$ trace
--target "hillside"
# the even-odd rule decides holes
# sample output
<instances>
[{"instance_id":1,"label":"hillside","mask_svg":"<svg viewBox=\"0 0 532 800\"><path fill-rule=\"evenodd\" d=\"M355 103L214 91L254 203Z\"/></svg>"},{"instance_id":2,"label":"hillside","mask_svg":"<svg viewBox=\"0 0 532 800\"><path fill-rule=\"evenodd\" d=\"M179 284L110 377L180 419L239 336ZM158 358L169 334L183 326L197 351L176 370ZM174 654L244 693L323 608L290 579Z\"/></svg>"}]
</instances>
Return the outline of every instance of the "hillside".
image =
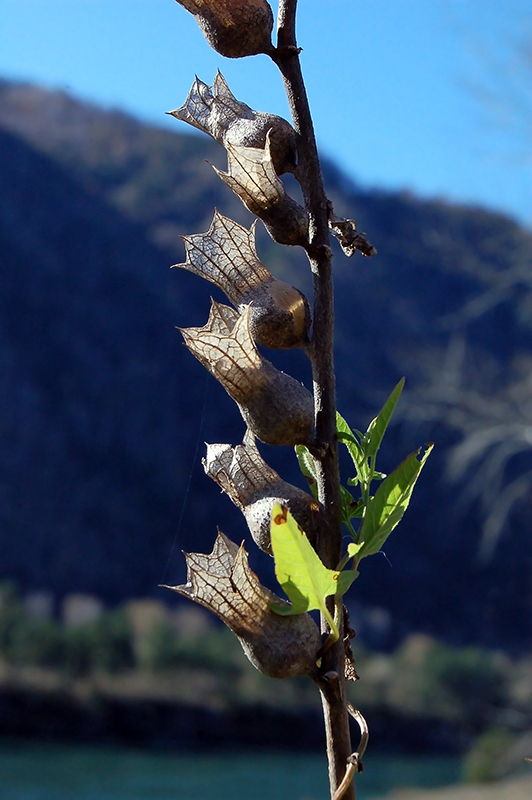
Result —
<instances>
[{"instance_id":1,"label":"hillside","mask_svg":"<svg viewBox=\"0 0 532 800\"><path fill-rule=\"evenodd\" d=\"M215 208L247 225L251 217L218 179L208 163L225 166L223 150L205 138L148 127L118 111L105 111L36 87L0 81L0 368L2 372L0 577L16 578L24 589L91 592L113 604L127 597L156 593L162 578L175 583L184 577L180 549L210 550L217 524L236 541L247 534L239 514L204 475L199 462L204 441L239 441L244 426L225 394L182 347L175 326L204 325L213 287L167 266L183 259L179 234L206 231ZM422 630L456 643L475 642L522 651L532 643L530 591L532 540L528 533L530 494L523 478L503 527L486 549L482 525L491 507L504 507L505 488L532 469L525 439L530 417L528 379L532 341L532 236L504 216L407 195L363 190L327 162L326 181L337 212L354 218L379 250L376 259L336 257L337 352L339 408L356 428L366 424L400 376L406 374L408 390L380 462L385 471L429 438L437 443L404 524L386 547L386 557L370 559L355 587L352 604L360 632L372 645L391 646L411 630ZM264 232L259 238L259 254L271 270L307 290L308 278L303 254L274 245ZM263 449L266 458L292 481L300 481L291 454ZM300 353L271 357L281 367L308 382L308 371ZM459 457L469 468L469 501L462 484L445 479ZM253 567L268 575L272 564L253 553ZM470 431L479 434L467 453L458 449Z\"/></svg>"}]
</instances>

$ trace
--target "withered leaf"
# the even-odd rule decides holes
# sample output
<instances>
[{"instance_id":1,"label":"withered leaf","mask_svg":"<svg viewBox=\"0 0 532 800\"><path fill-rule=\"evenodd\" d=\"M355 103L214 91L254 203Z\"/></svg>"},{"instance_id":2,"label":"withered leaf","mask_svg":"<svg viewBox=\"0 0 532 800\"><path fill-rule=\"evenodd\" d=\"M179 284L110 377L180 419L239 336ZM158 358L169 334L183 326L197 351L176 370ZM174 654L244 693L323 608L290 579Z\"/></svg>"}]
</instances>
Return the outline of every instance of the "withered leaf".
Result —
<instances>
[{"instance_id":1,"label":"withered leaf","mask_svg":"<svg viewBox=\"0 0 532 800\"><path fill-rule=\"evenodd\" d=\"M338 241L344 254L348 257L352 257L358 249L364 257L371 257L377 254L377 249L369 242L365 233L357 231L355 221L350 219L344 219L337 217L334 213L330 213L329 218L329 229L331 233Z\"/></svg>"},{"instance_id":2,"label":"withered leaf","mask_svg":"<svg viewBox=\"0 0 532 800\"><path fill-rule=\"evenodd\" d=\"M263 491L280 480L278 473L269 466L260 455L253 436L248 430L245 435L243 444L233 448L228 444L207 444L207 453L202 462L207 475L217 482L222 489L239 508L243 508L257 492Z\"/></svg>"},{"instance_id":3,"label":"withered leaf","mask_svg":"<svg viewBox=\"0 0 532 800\"><path fill-rule=\"evenodd\" d=\"M251 631L259 631L261 626L261 618L265 613L270 614L269 605L271 601L280 602L278 598L266 588L261 585L249 566L247 554L243 545L239 547L220 531L211 554L186 553L187 575L187 583L180 586L168 587L204 606L221 618L235 633L242 634Z\"/></svg>"},{"instance_id":4,"label":"withered leaf","mask_svg":"<svg viewBox=\"0 0 532 800\"><path fill-rule=\"evenodd\" d=\"M228 173L213 167L218 176L237 194L250 211L258 216L267 209L281 201L285 194L284 185L277 176L272 161L270 149L270 134L268 133L264 149L236 146L228 144L227 148L228 160Z\"/></svg>"}]
</instances>

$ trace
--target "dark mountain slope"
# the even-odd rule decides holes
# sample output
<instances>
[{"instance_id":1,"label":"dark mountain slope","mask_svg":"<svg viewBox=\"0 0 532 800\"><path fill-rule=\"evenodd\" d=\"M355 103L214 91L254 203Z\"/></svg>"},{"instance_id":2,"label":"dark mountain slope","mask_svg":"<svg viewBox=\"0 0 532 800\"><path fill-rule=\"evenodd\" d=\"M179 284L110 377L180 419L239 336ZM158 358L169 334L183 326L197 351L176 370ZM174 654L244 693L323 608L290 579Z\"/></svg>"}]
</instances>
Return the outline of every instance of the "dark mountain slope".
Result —
<instances>
[{"instance_id":1,"label":"dark mountain slope","mask_svg":"<svg viewBox=\"0 0 532 800\"><path fill-rule=\"evenodd\" d=\"M0 299L2 406L2 573L19 579L24 586L53 587L56 591L91 590L115 599L131 594L148 593L158 581L173 536L189 467L195 447L197 424L185 424L191 408L202 404L203 374L194 360L187 358L175 329L168 284L168 259L145 240L140 232L103 202L87 194L61 170L6 132L0 132L0 241L2 265ZM180 317L186 316L186 305L198 301L195 283L190 280Z\"/></svg>"},{"instance_id":2,"label":"dark mountain slope","mask_svg":"<svg viewBox=\"0 0 532 800\"><path fill-rule=\"evenodd\" d=\"M238 442L244 427L231 403L180 344L174 325L202 325L206 319L211 286L167 266L183 256L177 234L206 230L214 207L248 225L249 216L203 160L223 164L223 150L207 140L149 128L118 112L104 112L60 94L3 82L0 86L0 188L2 424L2 575L19 577L24 587L93 591L109 600L154 591L173 545L197 440ZM478 561L484 512L478 502L459 504L463 489L444 480L449 455L465 438L464 418L473 431L512 415L516 385L530 373L532 236L503 216L403 195L361 191L331 164L325 164L326 180L337 212L355 218L380 250L375 260L337 258L337 348L339 409L357 428L367 422L400 376L406 373L408 390L380 461L386 471L424 441L435 439L436 446L402 527L386 546L386 557L369 560L353 592L363 618L365 607L380 607L380 642L392 642L414 627L456 640L519 648L531 643L532 538L529 534L527 493L510 515L490 561ZM177 545L190 549L209 550L217 523L236 541L246 534L239 515L195 465ZM278 247L261 234L258 249L266 265L304 288L309 282L300 252ZM264 449L266 457L290 479L298 480L291 454ZM504 482L532 468L527 451L505 461ZM301 354L288 353L271 358L288 371L309 378ZM167 579L182 578L181 557L174 553ZM526 422L528 411L521 405L517 411Z\"/></svg>"}]
</instances>

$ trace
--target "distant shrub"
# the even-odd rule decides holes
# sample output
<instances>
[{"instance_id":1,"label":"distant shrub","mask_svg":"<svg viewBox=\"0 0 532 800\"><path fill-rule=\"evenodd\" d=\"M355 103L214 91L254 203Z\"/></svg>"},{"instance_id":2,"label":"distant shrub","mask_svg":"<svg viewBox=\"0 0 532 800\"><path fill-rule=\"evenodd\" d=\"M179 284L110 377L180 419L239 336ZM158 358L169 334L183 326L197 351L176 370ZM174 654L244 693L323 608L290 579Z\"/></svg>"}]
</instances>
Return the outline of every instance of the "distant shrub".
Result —
<instances>
[{"instance_id":1,"label":"distant shrub","mask_svg":"<svg viewBox=\"0 0 532 800\"><path fill-rule=\"evenodd\" d=\"M65 671L69 675L75 677L85 676L95 671L115 672L135 667L132 644L132 636L128 616L124 609L105 612L96 620L75 626L64 626L57 620L36 618L29 614L19 596L15 584L0 584L0 655L9 663L20 665L47 667Z\"/></svg>"},{"instance_id":2,"label":"distant shrub","mask_svg":"<svg viewBox=\"0 0 532 800\"><path fill-rule=\"evenodd\" d=\"M120 608L104 613L93 625L93 637L92 668L113 673L134 668L135 664L132 641L132 632L129 618L125 609Z\"/></svg>"},{"instance_id":3,"label":"distant shrub","mask_svg":"<svg viewBox=\"0 0 532 800\"><path fill-rule=\"evenodd\" d=\"M59 666L62 662L64 654L62 632L59 625L52 620L35 618L28 614L19 596L16 584L9 582L4 582L0 587L0 654L6 661L19 665L31 665L47 667Z\"/></svg>"},{"instance_id":4,"label":"distant shrub","mask_svg":"<svg viewBox=\"0 0 532 800\"><path fill-rule=\"evenodd\" d=\"M201 633L197 635L178 635L167 622L161 622L154 626L144 642L142 667L151 671L168 670L187 667L194 669L199 668L216 672L231 672L246 664L238 642L227 628L218 628L210 629L208 635Z\"/></svg>"},{"instance_id":5,"label":"distant shrub","mask_svg":"<svg viewBox=\"0 0 532 800\"><path fill-rule=\"evenodd\" d=\"M65 644L64 667L68 674L81 677L96 671L101 671L113 673L134 668L135 664L132 643L132 636L127 614L122 608L112 611L103 613L97 620L86 624L64 629L64 640Z\"/></svg>"},{"instance_id":6,"label":"distant shrub","mask_svg":"<svg viewBox=\"0 0 532 800\"><path fill-rule=\"evenodd\" d=\"M513 737L506 728L498 726L490 728L477 738L471 749L466 755L463 762L462 772L463 780L467 782L484 782L493 781L500 777L499 771L505 756L513 741Z\"/></svg>"},{"instance_id":7,"label":"distant shrub","mask_svg":"<svg viewBox=\"0 0 532 800\"><path fill-rule=\"evenodd\" d=\"M64 657L62 665L67 674L73 677L85 677L90 673L92 665L92 653L94 645L93 628L95 628L91 623L70 628L63 629L64 645Z\"/></svg>"},{"instance_id":8,"label":"distant shrub","mask_svg":"<svg viewBox=\"0 0 532 800\"><path fill-rule=\"evenodd\" d=\"M24 616L24 610L19 598L16 584L9 581L5 581L0 584L0 654L9 661L11 645L15 630L20 624Z\"/></svg>"},{"instance_id":9,"label":"distant shrub","mask_svg":"<svg viewBox=\"0 0 532 800\"><path fill-rule=\"evenodd\" d=\"M494 711L505 704L508 693L508 681L506 673L506 665L498 654L479 648L455 648L436 641L427 636L414 635L409 637L391 658L393 668L388 677L394 676L388 688L388 700L395 706L413 715L438 717L452 722L473 733L482 731L493 717Z\"/></svg>"},{"instance_id":10,"label":"distant shrub","mask_svg":"<svg viewBox=\"0 0 532 800\"><path fill-rule=\"evenodd\" d=\"M7 654L9 660L16 664L37 666L53 668L62 666L65 654L64 638L63 632L58 624L52 620L32 619L22 615L12 629Z\"/></svg>"},{"instance_id":11,"label":"distant shrub","mask_svg":"<svg viewBox=\"0 0 532 800\"><path fill-rule=\"evenodd\" d=\"M460 709L462 718L467 721L469 727L475 731L482 730L493 714L494 709L504 704L507 688L505 676L494 654L484 649L472 647L461 649L453 648L438 644L429 655L427 661L427 670L434 684L442 689L456 709Z\"/></svg>"}]
</instances>

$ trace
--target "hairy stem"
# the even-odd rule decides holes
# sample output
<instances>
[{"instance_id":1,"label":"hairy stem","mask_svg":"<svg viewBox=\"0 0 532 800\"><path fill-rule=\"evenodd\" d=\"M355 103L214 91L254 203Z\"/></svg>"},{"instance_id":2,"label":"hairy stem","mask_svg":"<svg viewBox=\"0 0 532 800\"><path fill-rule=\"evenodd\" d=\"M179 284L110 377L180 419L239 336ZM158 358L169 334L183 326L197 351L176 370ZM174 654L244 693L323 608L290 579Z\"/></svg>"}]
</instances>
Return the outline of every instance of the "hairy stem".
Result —
<instances>
[{"instance_id":1,"label":"hairy stem","mask_svg":"<svg viewBox=\"0 0 532 800\"><path fill-rule=\"evenodd\" d=\"M298 164L296 176L301 186L306 209L310 219L308 244L306 248L313 276L314 296L314 310L312 344L310 351L313 375L315 412L315 453L317 472L318 496L323 508L323 517L317 551L326 567L335 568L341 559L340 485L336 436L336 409L333 346L334 325L332 259L328 227L328 208L310 110L302 75L295 33L295 24L297 0L279 0L277 48L272 57L282 74L298 142ZM351 748L345 690L343 635L340 639L323 654L321 676L316 681L321 693L326 730L331 796L335 794L345 775ZM354 800L355 791L352 783L343 796L347 800ZM340 632L344 628L339 619Z\"/></svg>"}]
</instances>

